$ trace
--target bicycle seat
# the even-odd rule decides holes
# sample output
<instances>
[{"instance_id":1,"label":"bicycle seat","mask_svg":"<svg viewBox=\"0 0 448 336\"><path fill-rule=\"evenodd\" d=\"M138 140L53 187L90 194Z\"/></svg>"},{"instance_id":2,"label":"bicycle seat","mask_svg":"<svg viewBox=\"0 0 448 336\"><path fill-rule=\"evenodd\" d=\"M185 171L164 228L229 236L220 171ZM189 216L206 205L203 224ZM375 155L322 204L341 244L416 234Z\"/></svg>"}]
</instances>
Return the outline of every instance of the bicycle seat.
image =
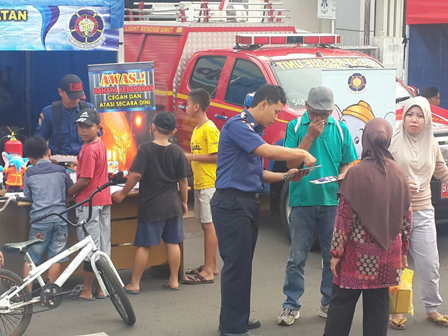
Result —
<instances>
[{"instance_id":1,"label":"bicycle seat","mask_svg":"<svg viewBox=\"0 0 448 336\"><path fill-rule=\"evenodd\" d=\"M43 240L35 238L34 239L23 242L15 243L8 243L3 246L3 251L7 253L13 253L17 252L22 253L26 253L26 252L31 246L42 243L44 241Z\"/></svg>"}]
</instances>

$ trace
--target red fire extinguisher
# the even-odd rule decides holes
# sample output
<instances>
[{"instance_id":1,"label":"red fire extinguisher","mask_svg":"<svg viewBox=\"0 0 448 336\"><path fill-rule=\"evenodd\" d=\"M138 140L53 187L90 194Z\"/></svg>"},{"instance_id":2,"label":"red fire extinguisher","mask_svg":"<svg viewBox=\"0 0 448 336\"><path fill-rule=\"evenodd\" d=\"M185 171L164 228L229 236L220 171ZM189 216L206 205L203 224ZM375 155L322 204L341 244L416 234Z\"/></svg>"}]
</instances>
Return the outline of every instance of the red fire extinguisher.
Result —
<instances>
[{"instance_id":1,"label":"red fire extinguisher","mask_svg":"<svg viewBox=\"0 0 448 336\"><path fill-rule=\"evenodd\" d=\"M22 149L22 142L16 138L16 135L14 131L12 131L9 127L7 128L11 131L11 135L8 135L9 140L5 142L5 152L11 155L18 155L23 156Z\"/></svg>"}]
</instances>

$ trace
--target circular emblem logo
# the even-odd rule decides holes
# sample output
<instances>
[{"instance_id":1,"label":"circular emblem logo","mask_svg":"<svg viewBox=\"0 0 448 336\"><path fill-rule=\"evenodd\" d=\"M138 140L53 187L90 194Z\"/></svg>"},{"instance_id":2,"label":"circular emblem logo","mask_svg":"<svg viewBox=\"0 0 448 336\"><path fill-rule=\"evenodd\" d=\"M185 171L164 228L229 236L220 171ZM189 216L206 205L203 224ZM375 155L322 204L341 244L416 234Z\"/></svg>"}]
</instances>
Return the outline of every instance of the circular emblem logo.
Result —
<instances>
[{"instance_id":1,"label":"circular emblem logo","mask_svg":"<svg viewBox=\"0 0 448 336\"><path fill-rule=\"evenodd\" d=\"M104 43L105 39L103 32L104 32L104 20L97 12L91 9L81 9L72 16L69 22L69 32L70 30L69 40L71 44L79 48L86 49L92 49Z\"/></svg>"},{"instance_id":2,"label":"circular emblem logo","mask_svg":"<svg viewBox=\"0 0 448 336\"><path fill-rule=\"evenodd\" d=\"M356 92L358 93L363 91L366 87L367 82L365 76L364 76L360 73L354 73L349 77L348 82L349 89L354 92Z\"/></svg>"}]
</instances>

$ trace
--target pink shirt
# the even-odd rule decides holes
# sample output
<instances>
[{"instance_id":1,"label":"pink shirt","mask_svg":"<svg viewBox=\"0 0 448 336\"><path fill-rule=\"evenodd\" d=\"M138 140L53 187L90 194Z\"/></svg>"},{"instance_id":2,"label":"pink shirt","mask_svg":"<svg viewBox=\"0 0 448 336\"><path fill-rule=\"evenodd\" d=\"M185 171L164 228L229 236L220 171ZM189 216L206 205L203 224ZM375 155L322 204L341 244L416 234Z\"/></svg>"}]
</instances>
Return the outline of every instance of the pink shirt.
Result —
<instances>
[{"instance_id":1,"label":"pink shirt","mask_svg":"<svg viewBox=\"0 0 448 336\"><path fill-rule=\"evenodd\" d=\"M106 150L104 145L100 138L98 140L86 145L84 144L78 156L78 164L76 174L78 180L81 178L89 178L90 180L86 188L78 194L77 194L74 201L79 202L90 197L91 193L99 187L107 182L108 182L108 172ZM94 196L92 204L94 206L112 205L110 190L110 188L106 188ZM83 205L88 207L88 202Z\"/></svg>"}]
</instances>

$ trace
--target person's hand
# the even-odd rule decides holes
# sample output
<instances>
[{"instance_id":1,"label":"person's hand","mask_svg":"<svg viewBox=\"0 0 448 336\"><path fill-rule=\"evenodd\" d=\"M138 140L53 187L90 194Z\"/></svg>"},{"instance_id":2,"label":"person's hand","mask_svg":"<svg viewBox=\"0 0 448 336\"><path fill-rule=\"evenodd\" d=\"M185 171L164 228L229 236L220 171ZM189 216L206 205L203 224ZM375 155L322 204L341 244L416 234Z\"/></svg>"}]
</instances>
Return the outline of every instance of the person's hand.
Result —
<instances>
[{"instance_id":1,"label":"person's hand","mask_svg":"<svg viewBox=\"0 0 448 336\"><path fill-rule=\"evenodd\" d=\"M408 266L407 255L402 255L401 265L401 269L403 270L407 268L408 268Z\"/></svg>"},{"instance_id":2,"label":"person's hand","mask_svg":"<svg viewBox=\"0 0 448 336\"><path fill-rule=\"evenodd\" d=\"M4 263L4 259L3 254L0 250L0 267L3 267Z\"/></svg>"},{"instance_id":3,"label":"person's hand","mask_svg":"<svg viewBox=\"0 0 448 336\"><path fill-rule=\"evenodd\" d=\"M188 212L188 205L185 201L185 203L182 203L183 216L184 214L185 216Z\"/></svg>"},{"instance_id":4,"label":"person's hand","mask_svg":"<svg viewBox=\"0 0 448 336\"><path fill-rule=\"evenodd\" d=\"M75 203L75 199L74 196L69 196L71 197L67 197L66 200L66 205L69 206L70 204L74 204Z\"/></svg>"},{"instance_id":5,"label":"person's hand","mask_svg":"<svg viewBox=\"0 0 448 336\"><path fill-rule=\"evenodd\" d=\"M193 154L185 154L185 155L187 159L188 163L192 163L190 162L193 161Z\"/></svg>"},{"instance_id":6,"label":"person's hand","mask_svg":"<svg viewBox=\"0 0 448 336\"><path fill-rule=\"evenodd\" d=\"M313 140L319 137L322 133L325 127L325 124L326 120L319 117L317 117L310 122L307 134Z\"/></svg>"},{"instance_id":7,"label":"person's hand","mask_svg":"<svg viewBox=\"0 0 448 336\"><path fill-rule=\"evenodd\" d=\"M120 190L113 193L111 197L112 197L113 202L117 203L121 203L123 199L124 199L126 195L124 194L122 190Z\"/></svg>"},{"instance_id":8,"label":"person's hand","mask_svg":"<svg viewBox=\"0 0 448 336\"><path fill-rule=\"evenodd\" d=\"M334 256L331 260L330 267L332 272L335 277L338 277L337 271L337 267L340 261L340 258L334 258Z\"/></svg>"},{"instance_id":9,"label":"person's hand","mask_svg":"<svg viewBox=\"0 0 448 336\"><path fill-rule=\"evenodd\" d=\"M290 169L288 172L284 173L291 176L286 180L297 182L301 180L302 178L310 173L310 170L300 171L296 168L292 168L294 169Z\"/></svg>"},{"instance_id":10,"label":"person's hand","mask_svg":"<svg viewBox=\"0 0 448 336\"><path fill-rule=\"evenodd\" d=\"M412 194L414 194L418 193L418 186L416 182L408 180L407 182L411 191Z\"/></svg>"},{"instance_id":11,"label":"person's hand","mask_svg":"<svg viewBox=\"0 0 448 336\"><path fill-rule=\"evenodd\" d=\"M308 167L312 167L316 162L317 161L316 158L309 153L307 151L307 153L303 161L304 165L304 166Z\"/></svg>"}]
</instances>

